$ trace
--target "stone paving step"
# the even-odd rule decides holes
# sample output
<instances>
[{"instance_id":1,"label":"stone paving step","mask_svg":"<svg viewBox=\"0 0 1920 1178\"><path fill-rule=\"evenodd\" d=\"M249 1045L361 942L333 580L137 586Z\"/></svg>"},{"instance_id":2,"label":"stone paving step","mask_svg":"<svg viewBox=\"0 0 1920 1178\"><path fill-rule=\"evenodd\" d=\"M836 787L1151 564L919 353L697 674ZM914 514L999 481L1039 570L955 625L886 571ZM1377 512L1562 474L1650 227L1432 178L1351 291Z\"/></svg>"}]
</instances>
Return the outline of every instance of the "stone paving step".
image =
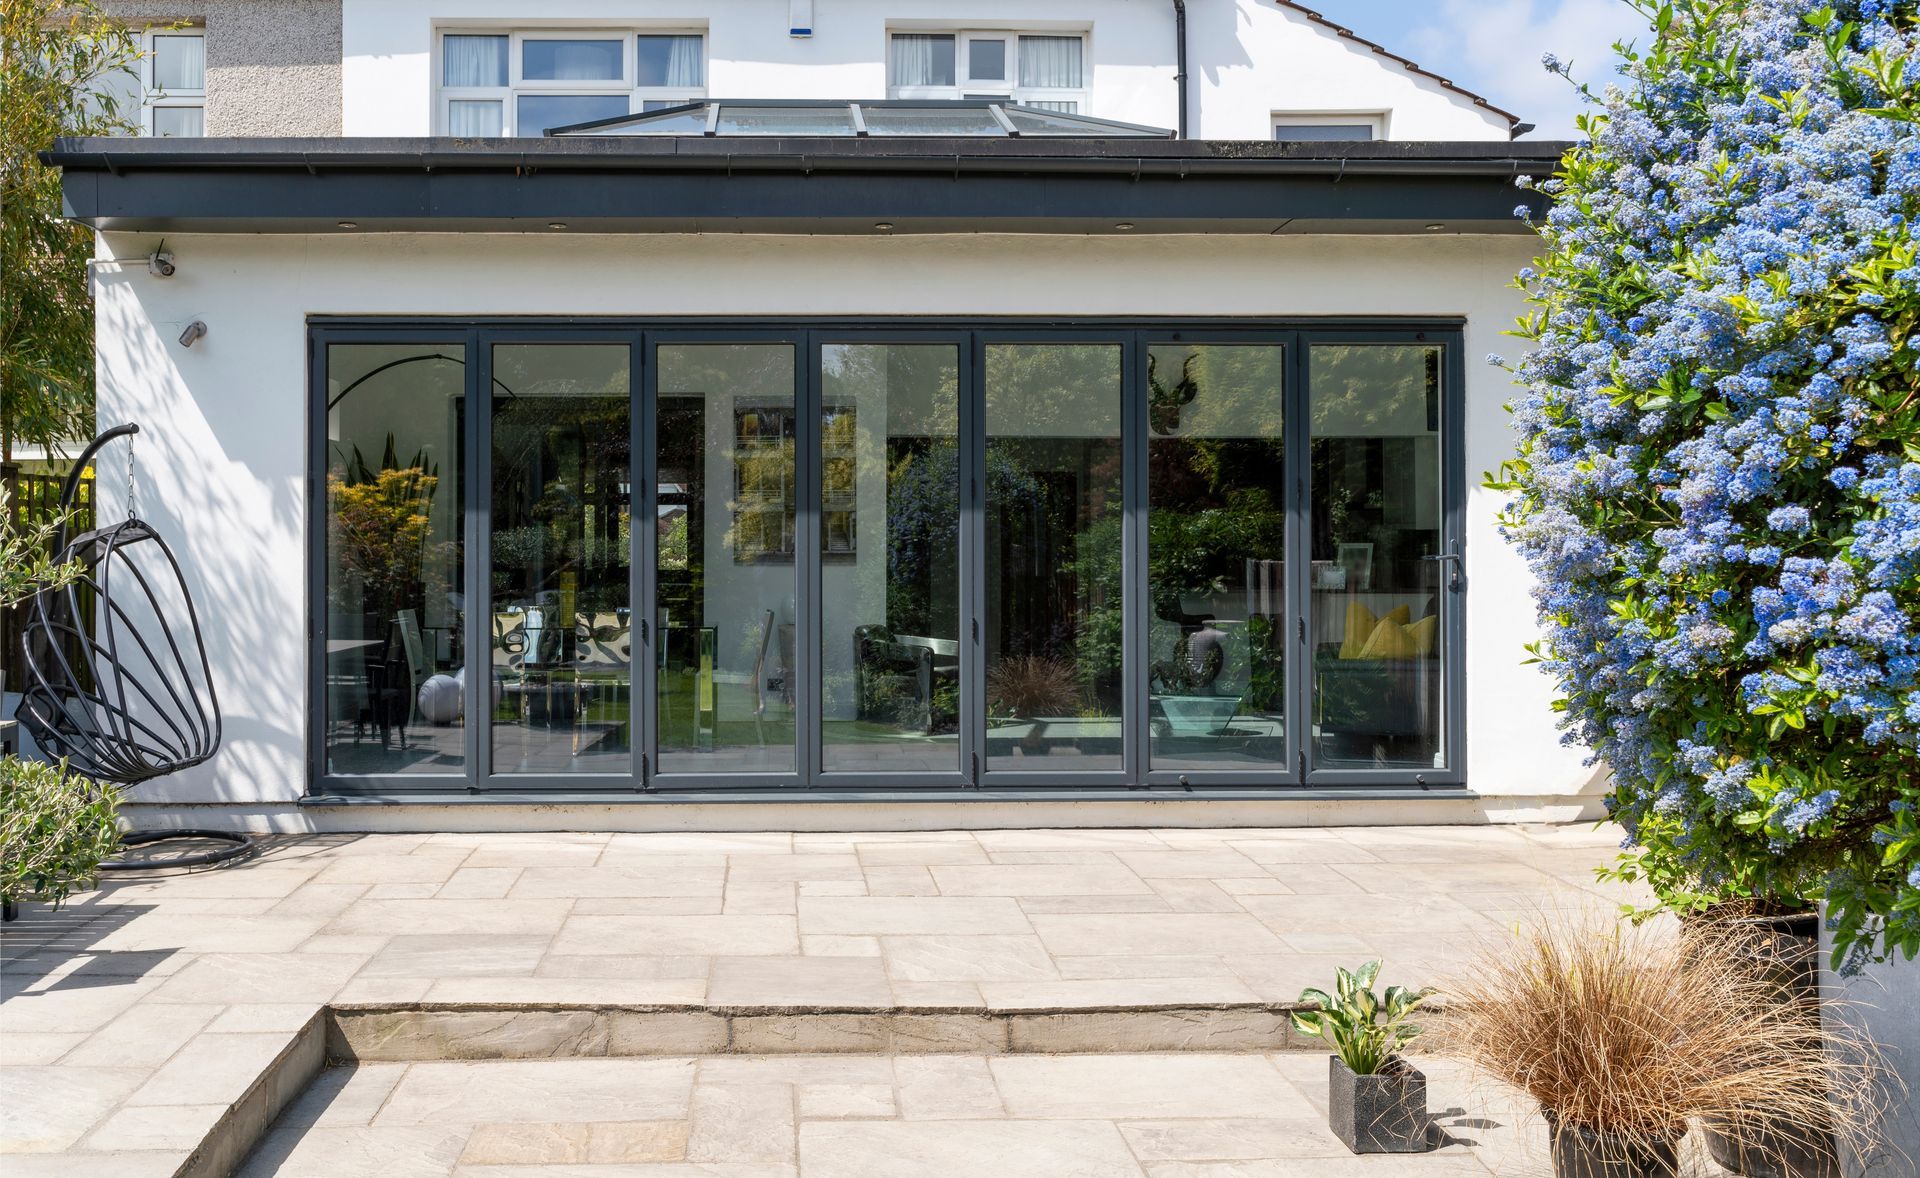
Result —
<instances>
[{"instance_id":1,"label":"stone paving step","mask_svg":"<svg viewBox=\"0 0 1920 1178\"><path fill-rule=\"evenodd\" d=\"M735 1178L951 1178L966 1175L1114 1178L1342 1178L1349 1175L1522 1178L1549 1174L1544 1126L1513 1091L1473 1080L1451 1059L1420 1057L1429 1078L1434 1150L1428 1154L1355 1157L1326 1128L1327 1060L1321 1053L1182 1053L1055 1055L808 1055L389 1063L329 1068L286 1110L239 1172L242 1178L316 1178L363 1173L388 1178L662 1178L720 1174ZM1712 1172L1696 1155L1688 1173Z\"/></svg>"},{"instance_id":2,"label":"stone paving step","mask_svg":"<svg viewBox=\"0 0 1920 1178\"><path fill-rule=\"evenodd\" d=\"M1097 1008L989 1010L928 1007L627 1007L472 1003L442 1004L335 1005L325 1011L329 1059L364 1062L844 1052L879 1054L1323 1050L1322 1041L1295 1032L1287 1014L1299 1004L1162 1004Z\"/></svg>"}]
</instances>

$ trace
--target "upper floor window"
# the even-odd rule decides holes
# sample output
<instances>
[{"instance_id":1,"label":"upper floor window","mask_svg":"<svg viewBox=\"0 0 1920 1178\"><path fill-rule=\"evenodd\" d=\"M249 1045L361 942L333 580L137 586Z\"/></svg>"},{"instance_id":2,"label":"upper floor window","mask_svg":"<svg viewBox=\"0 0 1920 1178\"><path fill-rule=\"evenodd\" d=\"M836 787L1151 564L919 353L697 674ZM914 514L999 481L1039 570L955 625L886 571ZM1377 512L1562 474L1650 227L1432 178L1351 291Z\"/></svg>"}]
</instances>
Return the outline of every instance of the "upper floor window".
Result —
<instances>
[{"instance_id":1,"label":"upper floor window","mask_svg":"<svg viewBox=\"0 0 1920 1178\"><path fill-rule=\"evenodd\" d=\"M1349 114L1305 113L1301 114L1278 114L1274 115L1272 135L1276 141L1367 141L1384 138L1384 116L1377 114Z\"/></svg>"},{"instance_id":2,"label":"upper floor window","mask_svg":"<svg viewBox=\"0 0 1920 1178\"><path fill-rule=\"evenodd\" d=\"M450 32L442 34L437 126L439 133L461 137L538 136L555 127L659 109L705 97L704 36L694 33L566 31Z\"/></svg>"},{"instance_id":3,"label":"upper floor window","mask_svg":"<svg viewBox=\"0 0 1920 1178\"><path fill-rule=\"evenodd\" d=\"M205 81L205 36L203 30L189 29L151 30L143 35L146 52L143 67L142 131L150 135L166 137L199 137L204 135Z\"/></svg>"},{"instance_id":4,"label":"upper floor window","mask_svg":"<svg viewBox=\"0 0 1920 1178\"><path fill-rule=\"evenodd\" d=\"M1087 101L1084 36L1023 34L1001 31L962 31L933 33L895 32L889 38L889 97L896 99L994 98L1066 113L1082 113Z\"/></svg>"}]
</instances>

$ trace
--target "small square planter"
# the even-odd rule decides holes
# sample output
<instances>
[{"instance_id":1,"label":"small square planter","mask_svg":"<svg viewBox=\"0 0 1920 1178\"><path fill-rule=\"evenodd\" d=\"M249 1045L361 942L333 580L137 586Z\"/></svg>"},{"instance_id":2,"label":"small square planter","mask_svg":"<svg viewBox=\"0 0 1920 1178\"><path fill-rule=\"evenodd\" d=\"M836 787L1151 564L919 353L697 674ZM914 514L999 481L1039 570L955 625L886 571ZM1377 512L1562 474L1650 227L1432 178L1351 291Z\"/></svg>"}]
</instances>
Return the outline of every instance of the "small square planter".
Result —
<instances>
[{"instance_id":1,"label":"small square planter","mask_svg":"<svg viewBox=\"0 0 1920 1178\"><path fill-rule=\"evenodd\" d=\"M1425 1152L1430 1148L1425 1076L1401 1057L1395 1056L1381 1073L1358 1076L1337 1056L1330 1056L1329 1123L1334 1133L1356 1154Z\"/></svg>"}]
</instances>

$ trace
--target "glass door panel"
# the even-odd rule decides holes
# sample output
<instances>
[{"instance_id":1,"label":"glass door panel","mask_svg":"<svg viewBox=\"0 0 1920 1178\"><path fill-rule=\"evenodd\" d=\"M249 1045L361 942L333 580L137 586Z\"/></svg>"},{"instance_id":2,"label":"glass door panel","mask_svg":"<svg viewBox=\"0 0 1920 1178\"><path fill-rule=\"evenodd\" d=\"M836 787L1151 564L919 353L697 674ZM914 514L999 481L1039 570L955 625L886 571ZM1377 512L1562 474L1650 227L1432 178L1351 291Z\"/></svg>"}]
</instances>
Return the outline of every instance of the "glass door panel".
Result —
<instances>
[{"instance_id":1,"label":"glass door panel","mask_svg":"<svg viewBox=\"0 0 1920 1178\"><path fill-rule=\"evenodd\" d=\"M324 718L325 772L332 775L459 775L466 771L461 587L464 583L464 451L466 362L459 343L330 344L326 358L326 452Z\"/></svg>"},{"instance_id":2,"label":"glass door panel","mask_svg":"<svg viewBox=\"0 0 1920 1178\"><path fill-rule=\"evenodd\" d=\"M1281 345L1159 345L1148 350L1148 591L1149 759L1152 770L1287 771L1285 648L1286 454L1283 407L1287 353Z\"/></svg>"},{"instance_id":3,"label":"glass door panel","mask_svg":"<svg viewBox=\"0 0 1920 1178\"><path fill-rule=\"evenodd\" d=\"M632 773L632 712L630 351L624 344L495 345L492 382L489 618L492 641L492 768L497 773Z\"/></svg>"},{"instance_id":4,"label":"glass door panel","mask_svg":"<svg viewBox=\"0 0 1920 1178\"><path fill-rule=\"evenodd\" d=\"M797 448L799 437L795 348L788 344L662 343L656 349L656 717L659 772L672 774L793 773L796 769L795 689L797 606Z\"/></svg>"},{"instance_id":5,"label":"glass door panel","mask_svg":"<svg viewBox=\"0 0 1920 1178\"><path fill-rule=\"evenodd\" d=\"M1123 572L1122 347L1116 343L999 343L985 347L985 594L984 598L988 769L1058 772L1117 771L1123 767Z\"/></svg>"},{"instance_id":6,"label":"glass door panel","mask_svg":"<svg viewBox=\"0 0 1920 1178\"><path fill-rule=\"evenodd\" d=\"M820 413L822 769L827 772L956 773L960 768L960 535L959 354L955 344L822 344Z\"/></svg>"},{"instance_id":7,"label":"glass door panel","mask_svg":"<svg viewBox=\"0 0 1920 1178\"><path fill-rule=\"evenodd\" d=\"M1449 568L1443 543L1444 491L1441 441L1442 349L1436 345L1323 343L1309 349L1311 498L1309 594L1312 704L1312 763L1316 769L1429 770L1448 766L1445 742L1446 582Z\"/></svg>"}]
</instances>

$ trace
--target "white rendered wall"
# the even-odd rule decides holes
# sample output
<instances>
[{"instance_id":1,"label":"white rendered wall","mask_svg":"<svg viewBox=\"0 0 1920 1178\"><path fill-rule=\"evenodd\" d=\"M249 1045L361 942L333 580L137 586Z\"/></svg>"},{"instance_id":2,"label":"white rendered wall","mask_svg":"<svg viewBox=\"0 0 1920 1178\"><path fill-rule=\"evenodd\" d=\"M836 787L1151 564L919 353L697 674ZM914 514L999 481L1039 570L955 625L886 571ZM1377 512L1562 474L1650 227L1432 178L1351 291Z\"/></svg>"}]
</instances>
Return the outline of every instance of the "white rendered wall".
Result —
<instances>
[{"instance_id":1,"label":"white rendered wall","mask_svg":"<svg viewBox=\"0 0 1920 1178\"><path fill-rule=\"evenodd\" d=\"M708 40L708 95L721 98L885 99L888 29L1006 28L1027 31L1086 32L1091 99L1086 114L1172 129L1178 124L1172 0L1055 0L1039 9L1029 0L816 0L811 38L789 37L786 6L761 0L560 0L531 9L513 0L343 0L344 134L358 136L420 136L432 133L433 37L437 26L705 30ZM1269 0L1189 0L1190 132L1197 138L1267 139L1274 112L1386 114L1386 137L1401 139L1502 140L1509 134L1506 121L1442 86Z\"/></svg>"},{"instance_id":2,"label":"white rendered wall","mask_svg":"<svg viewBox=\"0 0 1920 1178\"><path fill-rule=\"evenodd\" d=\"M153 236L103 234L97 268L100 423L141 422L139 509L175 541L207 629L225 717L226 747L209 766L142 788L136 799L248 805L293 826L309 820L290 805L305 790L307 315L855 315L1462 316L1467 319L1466 470L1494 469L1509 450L1506 378L1476 359L1498 348L1519 307L1505 280L1530 257L1530 237L1357 237L1167 236L1130 239L1032 236L852 237L452 235L167 236L179 273L161 280L145 269ZM1525 566L1496 533L1497 494L1469 487L1467 538L1467 785L1488 801L1444 808L1231 802L1214 821L1326 821L1572 817L1592 810L1598 775L1558 742L1546 678L1520 661L1535 632ZM1153 822L1206 821L1209 803L1154 810ZM719 823L757 823L751 807L709 807ZM101 480L103 518L112 518L123 489L118 479ZM1082 820L1103 825L1124 821L1118 808L1087 805ZM182 327L198 317L210 333L189 350L177 343ZM842 827L885 809L865 806L836 821ZM968 821L987 817L989 806L956 809ZM518 821L549 826L560 820L529 812ZM1008 283L1015 267L1047 280ZM370 821L364 809L339 821Z\"/></svg>"}]
</instances>

